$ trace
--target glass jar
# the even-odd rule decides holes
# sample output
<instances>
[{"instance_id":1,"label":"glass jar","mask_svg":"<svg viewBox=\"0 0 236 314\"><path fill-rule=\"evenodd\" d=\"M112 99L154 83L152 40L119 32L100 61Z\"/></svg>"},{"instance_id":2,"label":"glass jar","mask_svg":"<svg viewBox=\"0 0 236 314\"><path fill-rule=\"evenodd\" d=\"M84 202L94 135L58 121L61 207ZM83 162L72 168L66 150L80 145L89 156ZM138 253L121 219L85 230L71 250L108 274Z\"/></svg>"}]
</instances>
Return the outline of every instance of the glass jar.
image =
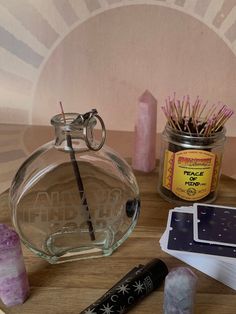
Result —
<instances>
[{"instance_id":1,"label":"glass jar","mask_svg":"<svg viewBox=\"0 0 236 314\"><path fill-rule=\"evenodd\" d=\"M50 122L55 128L56 140L44 145L34 152L20 167L12 183L10 191L10 204L12 209L13 223L24 244L35 253L51 263L56 263L71 260L109 255L126 240L136 224L140 210L139 191L137 183L130 166L118 154L108 147L103 146L105 139L105 125L95 109L85 114L70 113L55 115ZM94 128L99 121L102 127L102 135L100 141L95 140Z\"/></svg>"},{"instance_id":2,"label":"glass jar","mask_svg":"<svg viewBox=\"0 0 236 314\"><path fill-rule=\"evenodd\" d=\"M158 190L161 196L165 199L176 204L191 204L194 202L199 201L209 203L213 202L216 198L221 170L221 164L224 144L225 142L225 128L217 132L210 136L202 136L198 134L189 134L185 132L176 130L167 125L162 134L162 143L159 173L159 177Z\"/></svg>"}]
</instances>

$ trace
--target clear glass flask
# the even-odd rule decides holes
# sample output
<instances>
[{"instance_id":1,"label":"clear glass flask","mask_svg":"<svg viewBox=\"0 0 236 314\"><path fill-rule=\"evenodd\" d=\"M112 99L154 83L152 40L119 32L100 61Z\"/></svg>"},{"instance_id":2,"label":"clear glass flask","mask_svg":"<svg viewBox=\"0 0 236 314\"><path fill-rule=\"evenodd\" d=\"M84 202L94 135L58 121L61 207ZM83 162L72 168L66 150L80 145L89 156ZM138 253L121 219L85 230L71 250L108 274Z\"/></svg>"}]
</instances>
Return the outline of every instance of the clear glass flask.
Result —
<instances>
[{"instance_id":1,"label":"clear glass flask","mask_svg":"<svg viewBox=\"0 0 236 314\"><path fill-rule=\"evenodd\" d=\"M190 134L182 131L176 130L167 125L162 134L162 144L159 171L159 175L158 190L160 195L165 199L175 204L191 204L197 201L208 203L212 202L216 199L221 171L221 165L225 140L225 128L209 136L204 136L197 134Z\"/></svg>"},{"instance_id":2,"label":"clear glass flask","mask_svg":"<svg viewBox=\"0 0 236 314\"><path fill-rule=\"evenodd\" d=\"M13 223L24 244L35 253L51 263L109 255L126 240L136 224L140 212L139 190L135 177L129 165L118 154L108 147L103 146L105 139L105 127L103 121L95 109L85 114L66 113L64 117L60 114L53 117L51 123L55 128L56 139L42 146L25 161L19 169L12 183L10 191L10 204L12 209ZM100 123L102 128L100 140L95 140L94 127Z\"/></svg>"}]
</instances>

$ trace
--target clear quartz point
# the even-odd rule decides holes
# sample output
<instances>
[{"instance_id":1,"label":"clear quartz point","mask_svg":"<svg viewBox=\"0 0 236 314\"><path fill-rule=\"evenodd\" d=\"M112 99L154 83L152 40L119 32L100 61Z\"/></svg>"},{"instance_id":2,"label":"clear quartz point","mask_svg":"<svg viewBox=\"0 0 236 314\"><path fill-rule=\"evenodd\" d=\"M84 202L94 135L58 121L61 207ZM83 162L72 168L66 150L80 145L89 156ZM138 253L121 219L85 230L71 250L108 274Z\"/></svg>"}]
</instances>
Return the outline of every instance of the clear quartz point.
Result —
<instances>
[{"instance_id":1,"label":"clear quartz point","mask_svg":"<svg viewBox=\"0 0 236 314\"><path fill-rule=\"evenodd\" d=\"M194 311L194 298L196 290L197 277L189 268L185 267L178 267L169 272L169 273L165 279L164 296L164 314L192 314Z\"/></svg>"}]
</instances>

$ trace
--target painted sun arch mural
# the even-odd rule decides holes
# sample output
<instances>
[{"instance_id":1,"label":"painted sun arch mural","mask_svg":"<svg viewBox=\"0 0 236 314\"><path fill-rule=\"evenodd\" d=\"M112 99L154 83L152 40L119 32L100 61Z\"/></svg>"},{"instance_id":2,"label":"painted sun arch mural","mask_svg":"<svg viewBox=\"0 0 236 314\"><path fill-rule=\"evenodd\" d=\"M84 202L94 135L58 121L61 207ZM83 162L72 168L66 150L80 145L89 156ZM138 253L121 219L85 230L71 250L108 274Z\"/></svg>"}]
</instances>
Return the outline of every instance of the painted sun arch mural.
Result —
<instances>
[{"instance_id":1,"label":"painted sun arch mural","mask_svg":"<svg viewBox=\"0 0 236 314\"><path fill-rule=\"evenodd\" d=\"M181 12L201 22L214 32L227 46L232 53L236 56L236 1L228 0L151 0L56 0L22 0L18 1L10 0L8 1L0 0L1 17L0 26L0 70L2 97L2 110L4 119L10 122L29 123L34 122L34 99L42 73L55 50L78 26L82 26L84 22L104 12L123 7L143 5L148 5L157 6L170 9ZM46 122L42 118L42 123ZM36 119L36 122L41 122Z\"/></svg>"}]
</instances>

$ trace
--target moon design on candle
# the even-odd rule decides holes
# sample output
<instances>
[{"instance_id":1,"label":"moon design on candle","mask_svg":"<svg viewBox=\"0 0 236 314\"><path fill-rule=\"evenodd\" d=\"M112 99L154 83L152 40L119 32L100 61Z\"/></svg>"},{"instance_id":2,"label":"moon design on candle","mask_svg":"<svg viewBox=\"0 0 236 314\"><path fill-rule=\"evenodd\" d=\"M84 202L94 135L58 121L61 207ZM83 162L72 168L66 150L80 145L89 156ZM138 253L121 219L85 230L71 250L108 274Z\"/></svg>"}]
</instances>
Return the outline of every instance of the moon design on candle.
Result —
<instances>
[{"instance_id":1,"label":"moon design on candle","mask_svg":"<svg viewBox=\"0 0 236 314\"><path fill-rule=\"evenodd\" d=\"M143 270L143 268L139 269L136 271L136 274L140 274Z\"/></svg>"},{"instance_id":2,"label":"moon design on candle","mask_svg":"<svg viewBox=\"0 0 236 314\"><path fill-rule=\"evenodd\" d=\"M115 303L117 302L118 298L118 296L117 295L113 295L111 298L111 301Z\"/></svg>"},{"instance_id":3,"label":"moon design on candle","mask_svg":"<svg viewBox=\"0 0 236 314\"><path fill-rule=\"evenodd\" d=\"M128 304L132 304L134 300L134 297L132 296L131 295L128 299Z\"/></svg>"}]
</instances>

